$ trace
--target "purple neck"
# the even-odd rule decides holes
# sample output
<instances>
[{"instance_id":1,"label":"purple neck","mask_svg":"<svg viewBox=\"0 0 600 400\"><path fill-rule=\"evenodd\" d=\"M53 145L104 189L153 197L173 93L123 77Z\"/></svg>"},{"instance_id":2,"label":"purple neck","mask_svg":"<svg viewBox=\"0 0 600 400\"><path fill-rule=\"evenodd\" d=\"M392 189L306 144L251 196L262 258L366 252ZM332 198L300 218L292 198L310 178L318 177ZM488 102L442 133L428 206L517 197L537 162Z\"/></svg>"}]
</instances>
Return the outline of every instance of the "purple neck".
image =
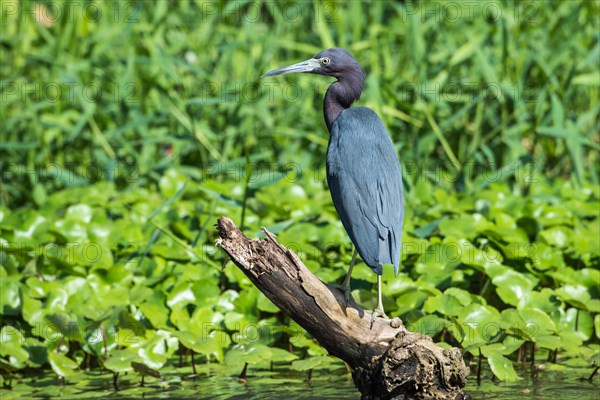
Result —
<instances>
[{"instance_id":1,"label":"purple neck","mask_svg":"<svg viewBox=\"0 0 600 400\"><path fill-rule=\"evenodd\" d=\"M364 71L359 67L346 72L348 73L329 86L326 93L323 107L325 120L328 129L330 133L333 123L340 113L351 106L353 102L359 99L364 86L365 78Z\"/></svg>"}]
</instances>

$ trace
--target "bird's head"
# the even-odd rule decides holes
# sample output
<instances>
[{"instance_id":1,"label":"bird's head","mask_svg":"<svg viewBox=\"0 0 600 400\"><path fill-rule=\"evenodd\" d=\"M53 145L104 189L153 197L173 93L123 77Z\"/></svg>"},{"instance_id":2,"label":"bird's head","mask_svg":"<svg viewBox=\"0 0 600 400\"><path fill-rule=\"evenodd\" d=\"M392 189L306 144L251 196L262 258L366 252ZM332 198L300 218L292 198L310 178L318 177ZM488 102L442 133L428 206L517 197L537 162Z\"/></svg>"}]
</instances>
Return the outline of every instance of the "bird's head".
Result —
<instances>
[{"instance_id":1,"label":"bird's head","mask_svg":"<svg viewBox=\"0 0 600 400\"><path fill-rule=\"evenodd\" d=\"M335 78L342 79L346 76L354 76L359 75L364 80L365 73L361 66L351 54L346 50L342 48L331 48L320 52L310 59L293 65L268 72L261 77L266 77L294 73L309 73L337 77Z\"/></svg>"}]
</instances>

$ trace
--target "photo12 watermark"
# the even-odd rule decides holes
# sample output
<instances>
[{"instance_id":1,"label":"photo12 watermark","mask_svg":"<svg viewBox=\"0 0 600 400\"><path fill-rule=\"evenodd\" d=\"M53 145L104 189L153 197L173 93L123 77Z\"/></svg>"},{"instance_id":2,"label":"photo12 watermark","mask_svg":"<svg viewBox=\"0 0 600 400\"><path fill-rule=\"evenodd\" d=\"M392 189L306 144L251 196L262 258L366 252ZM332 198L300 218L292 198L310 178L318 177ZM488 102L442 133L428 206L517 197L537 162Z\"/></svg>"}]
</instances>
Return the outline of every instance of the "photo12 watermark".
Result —
<instances>
[{"instance_id":1,"label":"photo12 watermark","mask_svg":"<svg viewBox=\"0 0 600 400\"><path fill-rule=\"evenodd\" d=\"M16 20L23 22L31 20L44 27L49 27L66 22L71 23L81 20L91 24L99 24L104 22L130 24L138 23L142 18L142 12L152 13L158 5L151 2L137 1L86 1L82 0L52 1L13 1L3 0L0 4L2 15L2 24L6 25L11 21ZM288 24L296 24L308 20L315 22L335 23L337 21L340 4L336 2L324 2L315 4L311 2L291 2L268 1L258 2L236 1L222 2L205 0L191 3L194 20L201 24L227 22L237 24L248 23L252 24L261 23L269 23L275 19L283 21Z\"/></svg>"},{"instance_id":2,"label":"photo12 watermark","mask_svg":"<svg viewBox=\"0 0 600 400\"><path fill-rule=\"evenodd\" d=\"M65 1L11 1L3 0L0 5L3 26L15 20L22 22L32 20L38 24L48 28L60 23L72 23L81 20L91 24L97 24L106 19L113 23L138 23L144 2L132 1L112 1L108 2L98 1L69 0Z\"/></svg>"},{"instance_id":3,"label":"photo12 watermark","mask_svg":"<svg viewBox=\"0 0 600 400\"><path fill-rule=\"evenodd\" d=\"M15 82L5 81L0 84L0 101L5 104L16 101L24 103L28 101L39 102L57 103L65 101L70 102L78 102L99 104L102 101L109 101L109 102L134 104L138 103L141 92L140 84L136 82L123 82L101 81L79 82L53 81L55 82L23 82L19 83Z\"/></svg>"},{"instance_id":4,"label":"photo12 watermark","mask_svg":"<svg viewBox=\"0 0 600 400\"><path fill-rule=\"evenodd\" d=\"M85 181L91 183L107 180L112 181L121 180L131 183L138 182L142 177L140 166L135 162L117 160L111 163L103 164L94 162L86 163L57 163L51 162L28 165L12 162L0 162L0 170L2 183L45 183L59 185L67 185ZM437 183L455 184L465 177L476 180L480 183L502 182L510 179L516 183L531 184L537 183L542 172L537 164L530 162L516 162L502 166L491 163L486 165L470 162L461 164L432 162L403 161L401 165L403 175L412 184L432 182ZM220 182L227 182L255 184L263 183L302 184L303 179L318 183L325 183L327 179L325 165L304 165L293 161L285 162L222 162L217 161L196 164L201 181L212 180Z\"/></svg>"},{"instance_id":5,"label":"photo12 watermark","mask_svg":"<svg viewBox=\"0 0 600 400\"><path fill-rule=\"evenodd\" d=\"M21 184L28 183L39 183L61 185L69 185L83 181L90 183L105 181L123 180L130 183L134 183L138 181L140 177L139 165L135 162L117 161L111 163L103 164L93 162L80 164L78 163L55 163L51 162L38 164L29 165L13 162L0 162L1 181L5 183Z\"/></svg>"},{"instance_id":6,"label":"photo12 watermark","mask_svg":"<svg viewBox=\"0 0 600 400\"><path fill-rule=\"evenodd\" d=\"M471 22L478 19L482 19L489 22L496 22L503 19L520 24L539 24L541 20L539 13L539 5L534 1L477 1L473 0L455 1L429 0L431 1L407 1L404 7L405 13L402 14L402 21L407 22L412 18L416 18L421 22L432 21L439 23L445 23L449 24Z\"/></svg>"},{"instance_id":7,"label":"photo12 watermark","mask_svg":"<svg viewBox=\"0 0 600 400\"><path fill-rule=\"evenodd\" d=\"M83 342L89 345L104 343L110 338L110 342L122 345L133 345L143 343L146 339L138 324L144 323L136 320L129 323L123 321L118 324L103 323L95 321L84 323L74 321L40 322L34 324L28 332L45 342L60 343L67 341ZM264 321L256 322L232 323L227 327L222 323L206 321L200 323L200 330L195 333L196 343L207 343L212 340L227 346L232 338L235 343L247 344L272 342L284 336L293 345L304 341L308 338L303 329L298 326ZM457 341L471 341L480 338L485 342L494 342L501 333L509 331L515 334L507 340L520 341L519 334L534 338L540 331L538 324L531 322L516 323L512 324L490 321L482 323L475 321L433 321L418 321L414 323L407 323L407 329L412 332L419 332L433 337L444 329ZM0 342L4 347L14 343L24 344L26 339L25 331L15 325L4 325L0 330Z\"/></svg>"},{"instance_id":8,"label":"photo12 watermark","mask_svg":"<svg viewBox=\"0 0 600 400\"><path fill-rule=\"evenodd\" d=\"M337 22L337 16L341 5L337 2L324 2L315 4L311 2L287 2L271 1L255 2L233 1L225 3L210 1L203 1L199 3L200 11L200 21L204 23L218 21L227 21L239 24L242 23L268 23L274 19L281 20L288 24L296 24L308 19L314 22L319 22L332 23Z\"/></svg>"},{"instance_id":9,"label":"photo12 watermark","mask_svg":"<svg viewBox=\"0 0 600 400\"><path fill-rule=\"evenodd\" d=\"M38 257L51 262L95 268L98 263L102 269L117 264L141 263L149 253L148 242L120 241L100 241L85 240L60 243L51 242L33 243L29 240L16 239L11 241L4 240L0 241L0 250L23 259ZM476 244L466 240L456 240L452 239L433 244L423 241L403 240L401 252L405 257L419 256L419 263L481 265L501 265L505 259L528 259L534 266L540 263L539 247L536 243L515 241L506 243L499 249L488 244ZM311 260L327 260L331 265L340 259L340 243L330 242L321 242L309 244L290 241L281 243L296 254L300 259ZM180 257L192 259L194 262L209 265L225 260L226 256L216 244L200 243L193 247L181 248ZM16 236L25 235L24 231L16 230Z\"/></svg>"}]
</instances>

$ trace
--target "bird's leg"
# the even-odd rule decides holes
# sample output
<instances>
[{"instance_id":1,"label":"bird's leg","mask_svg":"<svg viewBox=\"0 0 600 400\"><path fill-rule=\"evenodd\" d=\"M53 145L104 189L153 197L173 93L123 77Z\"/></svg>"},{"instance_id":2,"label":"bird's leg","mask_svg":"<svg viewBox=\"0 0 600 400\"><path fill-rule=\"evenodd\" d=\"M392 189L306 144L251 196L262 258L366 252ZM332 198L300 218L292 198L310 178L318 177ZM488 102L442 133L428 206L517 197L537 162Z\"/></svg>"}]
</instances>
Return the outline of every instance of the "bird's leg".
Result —
<instances>
[{"instance_id":1,"label":"bird's leg","mask_svg":"<svg viewBox=\"0 0 600 400\"><path fill-rule=\"evenodd\" d=\"M377 317L388 318L384 311L382 299L382 277L381 275L377 275L378 287L378 300L377 307L373 310L371 322L371 329L373 326L374 322Z\"/></svg>"},{"instance_id":2,"label":"bird's leg","mask_svg":"<svg viewBox=\"0 0 600 400\"><path fill-rule=\"evenodd\" d=\"M353 254L351 262L346 276L341 286L341 288L344 292L346 303L348 302L351 297L351 291L350 282L352 273L355 263L357 255L357 249L355 247Z\"/></svg>"}]
</instances>

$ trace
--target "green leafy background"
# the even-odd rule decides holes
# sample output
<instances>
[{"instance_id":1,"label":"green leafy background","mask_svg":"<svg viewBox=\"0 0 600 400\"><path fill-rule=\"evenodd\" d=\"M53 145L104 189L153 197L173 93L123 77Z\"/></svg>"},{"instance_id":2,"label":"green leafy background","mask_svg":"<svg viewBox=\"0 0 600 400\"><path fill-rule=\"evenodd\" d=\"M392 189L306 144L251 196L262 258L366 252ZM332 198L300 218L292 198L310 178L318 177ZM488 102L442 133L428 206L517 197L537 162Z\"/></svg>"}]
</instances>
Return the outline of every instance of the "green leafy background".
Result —
<instances>
[{"instance_id":1,"label":"green leafy background","mask_svg":"<svg viewBox=\"0 0 600 400\"><path fill-rule=\"evenodd\" d=\"M388 315L401 317L410 329L433 336L441 346L459 346L475 374L480 358L490 366L483 375L509 381L521 379L520 370L548 362L547 369L586 368L588 374L598 362L600 331L600 243L598 166L600 94L598 1L495 3L472 5L472 16L448 14L457 3L464 14L467 3L438 1L429 13L421 5L386 2L156 2L106 2L87 14L62 2L4 2L1 46L2 108L0 242L1 381L6 388L24 373L49 369L66 381L79 379L81 370L134 373L158 382L155 370L177 377L188 371L192 352L196 363L220 363L237 370L279 366L299 372L343 367L258 291L215 245L216 217L227 214L251 237L260 237L264 225L297 254L325 282L341 282L353 250L334 209L325 182L324 161L328 137L322 118L321 99L331 79L304 75L260 80L262 72L308 58L327 46L346 47L359 59L369 76L360 104L373 108L385 121L403 165L406 210L401 273L395 278L390 267L384 270L384 304ZM353 296L366 308L375 306L375 275L361 262L353 274Z\"/></svg>"}]
</instances>

